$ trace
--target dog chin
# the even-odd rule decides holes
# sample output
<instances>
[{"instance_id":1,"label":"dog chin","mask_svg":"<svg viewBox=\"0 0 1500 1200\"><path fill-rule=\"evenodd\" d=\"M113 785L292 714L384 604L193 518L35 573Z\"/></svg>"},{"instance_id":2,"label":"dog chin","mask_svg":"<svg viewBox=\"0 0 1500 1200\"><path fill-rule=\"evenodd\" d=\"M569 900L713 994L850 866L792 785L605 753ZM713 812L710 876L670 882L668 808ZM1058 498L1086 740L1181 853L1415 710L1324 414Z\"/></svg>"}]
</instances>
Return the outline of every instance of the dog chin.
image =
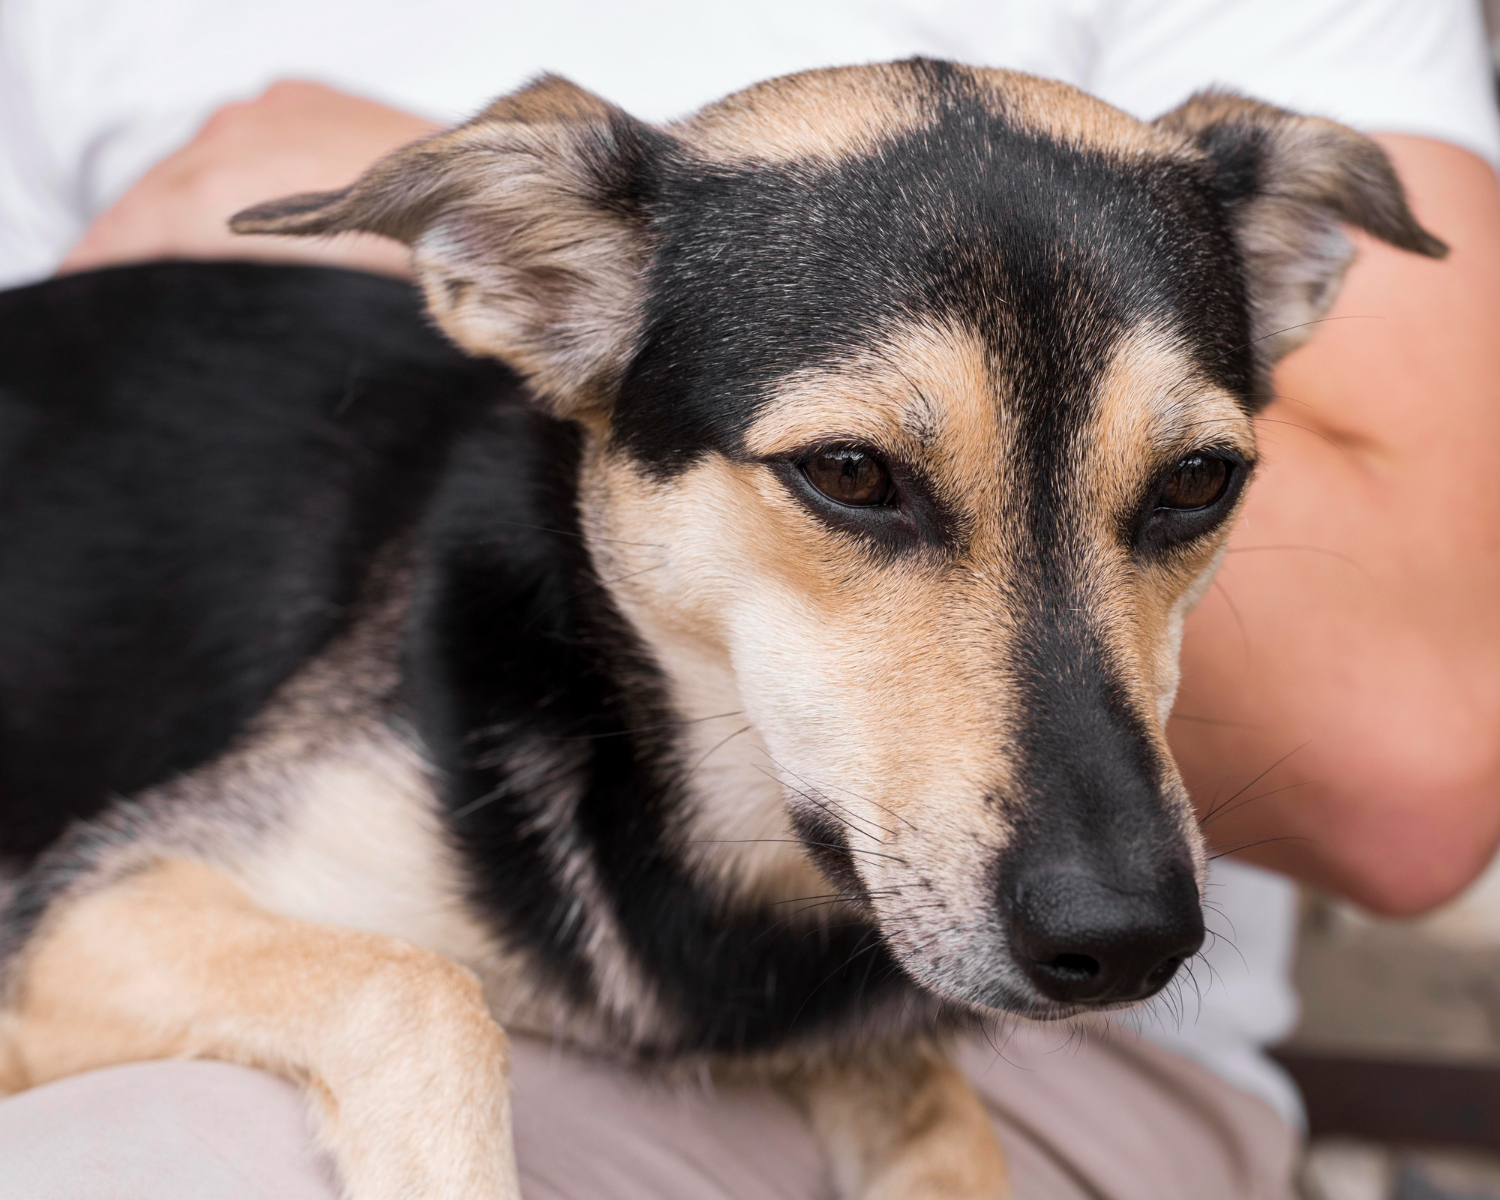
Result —
<instances>
[{"instance_id":1,"label":"dog chin","mask_svg":"<svg viewBox=\"0 0 1500 1200\"><path fill-rule=\"evenodd\" d=\"M981 1022L1015 1016L1044 1021L1059 1020L1086 1010L1088 1006L1062 1005L1041 995L1019 978L1020 971L1006 959L996 963L990 972L956 977L952 971L933 964L916 955L903 954L894 947L896 957L902 968L917 986L942 1002L944 1006Z\"/></svg>"}]
</instances>

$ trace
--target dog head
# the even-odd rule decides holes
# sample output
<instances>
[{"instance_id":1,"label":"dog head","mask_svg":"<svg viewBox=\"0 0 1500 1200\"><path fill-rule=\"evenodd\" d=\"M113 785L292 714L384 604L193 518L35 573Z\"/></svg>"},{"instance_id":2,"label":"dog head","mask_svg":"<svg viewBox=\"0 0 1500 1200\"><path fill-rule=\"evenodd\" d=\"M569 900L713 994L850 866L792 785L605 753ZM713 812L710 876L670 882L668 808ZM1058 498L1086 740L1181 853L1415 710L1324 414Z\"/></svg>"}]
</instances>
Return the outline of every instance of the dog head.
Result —
<instances>
[{"instance_id":1,"label":"dog head","mask_svg":"<svg viewBox=\"0 0 1500 1200\"><path fill-rule=\"evenodd\" d=\"M651 128L560 79L544 79L454 130L395 153L347 190L264 205L235 219L242 232L326 234L359 229L408 241L434 318L461 345L521 370L542 404L586 429L581 505L592 552L617 603L659 658L685 716L735 714L691 765L716 797L683 840L770 847L701 857L705 869L766 879L809 850L844 901L872 915L904 968L929 989L972 1004L1050 1014L1138 999L1157 991L1200 943L1203 852L1195 818L1165 742L1184 614L1207 586L1255 461L1253 418L1272 366L1328 307L1352 253L1343 222L1419 254L1443 251L1413 220L1389 163L1371 142L1343 128L1228 95L1205 95L1146 125L1070 88L1021 75L916 61L800 75L756 86L668 128ZM710 775L719 759L766 770Z\"/></svg>"}]
</instances>

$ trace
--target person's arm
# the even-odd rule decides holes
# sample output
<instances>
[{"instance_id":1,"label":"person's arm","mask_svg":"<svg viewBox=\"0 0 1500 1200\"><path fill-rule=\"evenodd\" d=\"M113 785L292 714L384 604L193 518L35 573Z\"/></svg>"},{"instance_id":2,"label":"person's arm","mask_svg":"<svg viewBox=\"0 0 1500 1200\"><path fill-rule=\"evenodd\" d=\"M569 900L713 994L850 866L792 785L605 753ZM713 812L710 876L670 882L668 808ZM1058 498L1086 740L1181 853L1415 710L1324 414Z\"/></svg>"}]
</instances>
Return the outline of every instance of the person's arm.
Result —
<instances>
[{"instance_id":1,"label":"person's arm","mask_svg":"<svg viewBox=\"0 0 1500 1200\"><path fill-rule=\"evenodd\" d=\"M61 264L61 273L119 263L164 258L263 259L336 265L400 275L407 271L408 248L372 235L347 236L323 241L280 237L238 237L228 231L229 216L257 202L299 192L333 189L353 181L370 163L395 148L439 128L422 117L314 83L288 80L274 85L254 100L220 107L187 145L154 166L93 224Z\"/></svg>"},{"instance_id":2,"label":"person's arm","mask_svg":"<svg viewBox=\"0 0 1500 1200\"><path fill-rule=\"evenodd\" d=\"M1383 913L1412 914L1449 898L1486 866L1500 841L1500 186L1490 166L1466 150L1420 137L1381 137L1401 173L1421 222L1453 247L1448 260L1435 263L1361 238L1360 256L1330 317L1276 373L1276 398L1261 420L1262 464L1218 581L1187 624L1182 687L1170 730L1172 745L1205 815L1210 844L1335 890Z\"/></svg>"}]
</instances>

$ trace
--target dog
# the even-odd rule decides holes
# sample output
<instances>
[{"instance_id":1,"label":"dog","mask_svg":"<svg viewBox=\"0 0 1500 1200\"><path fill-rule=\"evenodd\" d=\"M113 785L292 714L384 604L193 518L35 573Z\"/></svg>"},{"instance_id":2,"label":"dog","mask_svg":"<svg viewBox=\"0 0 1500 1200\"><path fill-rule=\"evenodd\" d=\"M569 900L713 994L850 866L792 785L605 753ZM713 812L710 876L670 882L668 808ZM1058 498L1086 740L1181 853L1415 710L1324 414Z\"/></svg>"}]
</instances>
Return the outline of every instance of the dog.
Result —
<instances>
[{"instance_id":1,"label":"dog","mask_svg":"<svg viewBox=\"0 0 1500 1200\"><path fill-rule=\"evenodd\" d=\"M1273 366L1329 307L1352 253L1345 223L1418 255L1445 251L1414 219L1383 152L1353 131L1228 94L1205 93L1147 124L1068 87L1019 74L916 60L775 79L658 129L553 76L498 101L468 123L393 153L346 190L267 203L234 219L239 232L323 236L358 230L408 242L426 313L405 283L325 268L159 262L52 280L0 296L0 842L5 848L0 1082L10 1091L115 1062L193 1055L250 1064L302 1082L354 1200L515 1198L504 1030L533 1032L643 1063L711 1062L766 1072L802 1102L846 1197L1003 1197L1005 1164L977 1098L944 1056L945 1032L1002 1012L1049 1020L1131 1004L1160 990L1200 945L1204 844L1165 739L1184 615L1209 584L1256 460L1253 419Z\"/></svg>"}]
</instances>

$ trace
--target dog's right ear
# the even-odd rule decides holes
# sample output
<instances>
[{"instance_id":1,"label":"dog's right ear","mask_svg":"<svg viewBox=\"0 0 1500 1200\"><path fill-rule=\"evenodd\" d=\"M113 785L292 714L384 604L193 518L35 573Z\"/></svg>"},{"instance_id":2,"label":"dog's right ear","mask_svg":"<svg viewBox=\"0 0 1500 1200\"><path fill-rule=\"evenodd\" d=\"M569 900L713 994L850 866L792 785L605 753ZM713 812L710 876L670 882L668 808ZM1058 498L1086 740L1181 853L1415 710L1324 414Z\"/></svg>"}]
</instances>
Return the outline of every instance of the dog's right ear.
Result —
<instances>
[{"instance_id":1,"label":"dog's right ear","mask_svg":"<svg viewBox=\"0 0 1500 1200\"><path fill-rule=\"evenodd\" d=\"M499 358L525 375L536 393L559 415L578 416L603 407L631 355L639 327L643 270L651 249L646 217L652 151L668 141L664 135L562 78L548 77L495 102L472 121L395 151L342 191L295 196L247 209L231 219L237 233L315 235L368 231L411 244L414 272L436 321L459 345L474 353Z\"/></svg>"}]
</instances>

